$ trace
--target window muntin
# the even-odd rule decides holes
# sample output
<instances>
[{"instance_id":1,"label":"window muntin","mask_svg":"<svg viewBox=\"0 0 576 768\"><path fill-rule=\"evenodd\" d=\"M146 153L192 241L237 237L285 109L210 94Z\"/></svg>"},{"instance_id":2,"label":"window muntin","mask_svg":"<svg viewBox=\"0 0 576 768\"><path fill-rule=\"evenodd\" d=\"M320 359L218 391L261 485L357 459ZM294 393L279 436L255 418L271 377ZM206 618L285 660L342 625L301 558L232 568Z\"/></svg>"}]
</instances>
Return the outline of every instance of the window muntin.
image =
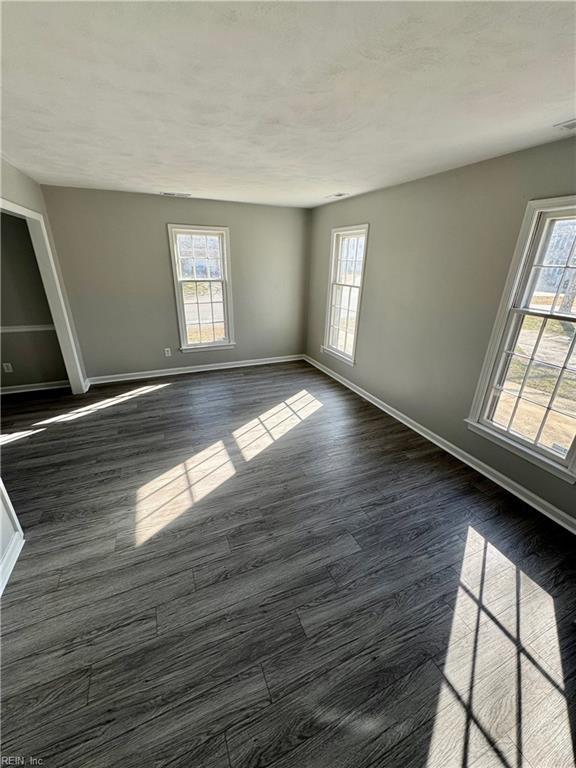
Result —
<instances>
[{"instance_id":1,"label":"window muntin","mask_svg":"<svg viewBox=\"0 0 576 768\"><path fill-rule=\"evenodd\" d=\"M181 345L183 349L204 348L211 346L223 346L233 343L230 320L231 311L228 254L228 233L226 229L188 227L169 225L170 240L173 265Z\"/></svg>"},{"instance_id":2,"label":"window muntin","mask_svg":"<svg viewBox=\"0 0 576 768\"><path fill-rule=\"evenodd\" d=\"M576 208L564 208L541 210L523 261L518 268L516 289L511 298L499 343L499 348L477 422L525 449L573 471L576 459Z\"/></svg>"},{"instance_id":3,"label":"window muntin","mask_svg":"<svg viewBox=\"0 0 576 768\"><path fill-rule=\"evenodd\" d=\"M362 287L362 282L366 253L368 225L338 229L332 231L331 258L331 268L328 311L327 315L324 348L353 362L354 356Z\"/></svg>"}]
</instances>

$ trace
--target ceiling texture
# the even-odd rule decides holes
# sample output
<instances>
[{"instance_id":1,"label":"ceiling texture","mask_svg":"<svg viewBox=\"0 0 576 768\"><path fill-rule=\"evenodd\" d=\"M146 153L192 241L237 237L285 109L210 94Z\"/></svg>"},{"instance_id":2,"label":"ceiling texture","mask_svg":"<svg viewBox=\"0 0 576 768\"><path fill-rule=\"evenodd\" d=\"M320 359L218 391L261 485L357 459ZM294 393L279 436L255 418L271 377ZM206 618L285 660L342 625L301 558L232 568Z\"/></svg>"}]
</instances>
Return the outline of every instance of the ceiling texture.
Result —
<instances>
[{"instance_id":1,"label":"ceiling texture","mask_svg":"<svg viewBox=\"0 0 576 768\"><path fill-rule=\"evenodd\" d=\"M569 2L276 2L3 2L3 156L40 183L153 193L180 192L203 198L306 207L318 206L334 193L358 194L568 136L553 125L575 116L576 5Z\"/></svg>"}]
</instances>

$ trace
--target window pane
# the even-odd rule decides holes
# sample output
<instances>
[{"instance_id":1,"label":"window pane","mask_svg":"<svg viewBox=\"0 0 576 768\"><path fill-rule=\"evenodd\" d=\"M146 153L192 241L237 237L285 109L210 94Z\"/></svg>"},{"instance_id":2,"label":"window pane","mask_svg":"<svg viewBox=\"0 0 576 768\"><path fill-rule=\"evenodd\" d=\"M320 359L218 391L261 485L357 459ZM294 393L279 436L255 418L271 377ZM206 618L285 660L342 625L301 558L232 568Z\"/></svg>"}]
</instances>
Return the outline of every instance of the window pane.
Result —
<instances>
[{"instance_id":1,"label":"window pane","mask_svg":"<svg viewBox=\"0 0 576 768\"><path fill-rule=\"evenodd\" d=\"M186 234L178 234L176 240L177 244L177 248L178 254L180 258L191 257L193 256L193 236Z\"/></svg>"},{"instance_id":2,"label":"window pane","mask_svg":"<svg viewBox=\"0 0 576 768\"><path fill-rule=\"evenodd\" d=\"M359 293L359 288L350 288L350 302L349 306L352 311L357 311L358 307Z\"/></svg>"},{"instance_id":3,"label":"window pane","mask_svg":"<svg viewBox=\"0 0 576 768\"><path fill-rule=\"evenodd\" d=\"M187 338L189 344L199 344L201 340L200 335L200 325L191 325L187 327Z\"/></svg>"},{"instance_id":4,"label":"window pane","mask_svg":"<svg viewBox=\"0 0 576 768\"><path fill-rule=\"evenodd\" d=\"M222 303L215 303L212 305L213 313L213 318L215 322L224 322L224 309Z\"/></svg>"},{"instance_id":5,"label":"window pane","mask_svg":"<svg viewBox=\"0 0 576 768\"><path fill-rule=\"evenodd\" d=\"M355 330L356 316L356 312L350 311L347 318L346 329L348 333L353 334Z\"/></svg>"},{"instance_id":6,"label":"window pane","mask_svg":"<svg viewBox=\"0 0 576 768\"><path fill-rule=\"evenodd\" d=\"M348 260L344 262L345 267L343 283L344 281L348 285L354 285L354 261Z\"/></svg>"},{"instance_id":7,"label":"window pane","mask_svg":"<svg viewBox=\"0 0 576 768\"><path fill-rule=\"evenodd\" d=\"M345 308L340 308L336 307L335 312L334 325L340 330L345 330L346 320L348 312Z\"/></svg>"},{"instance_id":8,"label":"window pane","mask_svg":"<svg viewBox=\"0 0 576 768\"><path fill-rule=\"evenodd\" d=\"M337 348L342 351L344 351L345 343L345 338L346 336L345 331L339 331L338 333L338 337Z\"/></svg>"},{"instance_id":9,"label":"window pane","mask_svg":"<svg viewBox=\"0 0 576 768\"><path fill-rule=\"evenodd\" d=\"M196 283L190 282L188 283L183 283L182 285L183 297L184 303L196 302Z\"/></svg>"},{"instance_id":10,"label":"window pane","mask_svg":"<svg viewBox=\"0 0 576 768\"><path fill-rule=\"evenodd\" d=\"M221 261L212 259L208 261L208 276L212 279L222 279L222 272Z\"/></svg>"},{"instance_id":11,"label":"window pane","mask_svg":"<svg viewBox=\"0 0 576 768\"><path fill-rule=\"evenodd\" d=\"M199 315L199 319L201 324L212 324L212 313L211 304L198 304Z\"/></svg>"},{"instance_id":12,"label":"window pane","mask_svg":"<svg viewBox=\"0 0 576 768\"><path fill-rule=\"evenodd\" d=\"M332 302L334 306L340 306L341 304L342 288L341 286L334 285L336 286L333 286L333 292L332 296L333 296Z\"/></svg>"},{"instance_id":13,"label":"window pane","mask_svg":"<svg viewBox=\"0 0 576 768\"><path fill-rule=\"evenodd\" d=\"M335 280L343 284L359 286L361 281L362 264L365 245L365 237L356 235L354 236L340 236L338 243L339 243L335 274Z\"/></svg>"},{"instance_id":14,"label":"window pane","mask_svg":"<svg viewBox=\"0 0 576 768\"><path fill-rule=\"evenodd\" d=\"M211 297L213 302L223 302L223 284L220 282L213 282L210 284L211 292Z\"/></svg>"},{"instance_id":15,"label":"window pane","mask_svg":"<svg viewBox=\"0 0 576 768\"><path fill-rule=\"evenodd\" d=\"M524 316L519 320L520 326L519 332L513 347L513 352L530 357L536 344L541 326L545 322L542 318L529 316Z\"/></svg>"},{"instance_id":16,"label":"window pane","mask_svg":"<svg viewBox=\"0 0 576 768\"><path fill-rule=\"evenodd\" d=\"M510 431L532 442L536 439L538 432L546 414L546 408L527 401L520 399L519 403L510 425Z\"/></svg>"},{"instance_id":17,"label":"window pane","mask_svg":"<svg viewBox=\"0 0 576 768\"><path fill-rule=\"evenodd\" d=\"M571 255L574 260L575 256L573 249L576 238L576 219L565 219L554 222L551 235L546 249L539 257L542 264L566 265Z\"/></svg>"},{"instance_id":18,"label":"window pane","mask_svg":"<svg viewBox=\"0 0 576 768\"><path fill-rule=\"evenodd\" d=\"M180 279L192 279L195 277L194 272L194 259L185 258L180 260Z\"/></svg>"},{"instance_id":19,"label":"window pane","mask_svg":"<svg viewBox=\"0 0 576 768\"><path fill-rule=\"evenodd\" d=\"M517 394L519 391L525 376L529 363L528 359L521 358L514 355L509 355L504 368L500 383L501 386L508 391Z\"/></svg>"},{"instance_id":20,"label":"window pane","mask_svg":"<svg viewBox=\"0 0 576 768\"><path fill-rule=\"evenodd\" d=\"M553 408L576 417L576 372L565 371L558 387L553 403Z\"/></svg>"},{"instance_id":21,"label":"window pane","mask_svg":"<svg viewBox=\"0 0 576 768\"><path fill-rule=\"evenodd\" d=\"M544 330L534 357L538 360L560 366L564 366L569 349L576 331L576 322L549 319L545 321Z\"/></svg>"},{"instance_id":22,"label":"window pane","mask_svg":"<svg viewBox=\"0 0 576 768\"><path fill-rule=\"evenodd\" d=\"M576 315L576 268L567 268L564 273L560 281L559 289L555 299L554 311L563 314Z\"/></svg>"},{"instance_id":23,"label":"window pane","mask_svg":"<svg viewBox=\"0 0 576 768\"><path fill-rule=\"evenodd\" d=\"M194 263L195 265L195 275L197 279L205 279L208 275L208 263L206 259L195 259Z\"/></svg>"},{"instance_id":24,"label":"window pane","mask_svg":"<svg viewBox=\"0 0 576 768\"><path fill-rule=\"evenodd\" d=\"M508 427L515 405L517 401L517 397L504 392L494 393L491 404L492 417L489 420L501 427L505 429Z\"/></svg>"},{"instance_id":25,"label":"window pane","mask_svg":"<svg viewBox=\"0 0 576 768\"><path fill-rule=\"evenodd\" d=\"M186 304L184 305L186 325L196 324L199 322L198 311L198 305L194 303L195 304Z\"/></svg>"},{"instance_id":26,"label":"window pane","mask_svg":"<svg viewBox=\"0 0 576 768\"><path fill-rule=\"evenodd\" d=\"M206 236L202 235L194 235L193 238L194 258L206 258L207 255L206 250Z\"/></svg>"},{"instance_id":27,"label":"window pane","mask_svg":"<svg viewBox=\"0 0 576 768\"><path fill-rule=\"evenodd\" d=\"M204 279L209 277L219 280L222 276L222 253L220 236L191 235L178 234L176 239L179 264L180 276L183 280L187 278Z\"/></svg>"},{"instance_id":28,"label":"window pane","mask_svg":"<svg viewBox=\"0 0 576 768\"><path fill-rule=\"evenodd\" d=\"M356 258L357 244L357 237L352 237L348 239L349 244L348 249L348 257L347 255L348 260L353 260Z\"/></svg>"},{"instance_id":29,"label":"window pane","mask_svg":"<svg viewBox=\"0 0 576 768\"><path fill-rule=\"evenodd\" d=\"M202 303L211 301L211 291L209 282L197 282L197 292L198 302Z\"/></svg>"},{"instance_id":30,"label":"window pane","mask_svg":"<svg viewBox=\"0 0 576 768\"><path fill-rule=\"evenodd\" d=\"M223 341L226 339L225 332L225 328L224 323L214 323L214 341Z\"/></svg>"},{"instance_id":31,"label":"window pane","mask_svg":"<svg viewBox=\"0 0 576 768\"><path fill-rule=\"evenodd\" d=\"M341 305L344 309L348 309L349 303L350 292L350 288L348 287L342 287L341 300Z\"/></svg>"},{"instance_id":32,"label":"window pane","mask_svg":"<svg viewBox=\"0 0 576 768\"><path fill-rule=\"evenodd\" d=\"M560 369L541 363L533 362L530 368L522 396L530 400L538 403L544 406L548 405L559 377Z\"/></svg>"},{"instance_id":33,"label":"window pane","mask_svg":"<svg viewBox=\"0 0 576 768\"><path fill-rule=\"evenodd\" d=\"M351 334L347 334L345 348L346 355L347 354L351 355L353 351L353 335Z\"/></svg>"},{"instance_id":34,"label":"window pane","mask_svg":"<svg viewBox=\"0 0 576 768\"><path fill-rule=\"evenodd\" d=\"M552 310L556 294L562 277L563 271L561 267L538 267L533 269L527 294L525 305L532 309L548 312Z\"/></svg>"},{"instance_id":35,"label":"window pane","mask_svg":"<svg viewBox=\"0 0 576 768\"><path fill-rule=\"evenodd\" d=\"M212 342L214 341L214 333L212 323L200 326L201 340L203 343Z\"/></svg>"},{"instance_id":36,"label":"window pane","mask_svg":"<svg viewBox=\"0 0 576 768\"><path fill-rule=\"evenodd\" d=\"M539 445L553 451L562 457L566 456L576 435L576 419L550 410L539 440Z\"/></svg>"},{"instance_id":37,"label":"window pane","mask_svg":"<svg viewBox=\"0 0 576 768\"><path fill-rule=\"evenodd\" d=\"M207 236L207 253L208 257L212 258L216 258L220 256L221 249L219 236Z\"/></svg>"}]
</instances>

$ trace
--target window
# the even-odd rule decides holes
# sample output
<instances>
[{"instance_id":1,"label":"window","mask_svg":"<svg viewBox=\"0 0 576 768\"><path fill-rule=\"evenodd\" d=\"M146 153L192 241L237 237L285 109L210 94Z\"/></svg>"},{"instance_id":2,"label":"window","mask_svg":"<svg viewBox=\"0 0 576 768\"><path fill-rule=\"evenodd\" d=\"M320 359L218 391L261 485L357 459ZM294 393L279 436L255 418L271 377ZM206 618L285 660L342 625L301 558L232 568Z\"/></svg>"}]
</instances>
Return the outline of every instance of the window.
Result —
<instances>
[{"instance_id":1,"label":"window","mask_svg":"<svg viewBox=\"0 0 576 768\"><path fill-rule=\"evenodd\" d=\"M174 279L181 346L182 350L230 347L234 345L232 322L229 257L229 243L228 230L224 228L196 227L168 225Z\"/></svg>"},{"instance_id":2,"label":"window","mask_svg":"<svg viewBox=\"0 0 576 768\"><path fill-rule=\"evenodd\" d=\"M572 482L576 479L576 197L529 202L511 270L469 420L470 427L511 448L516 452Z\"/></svg>"},{"instance_id":3,"label":"window","mask_svg":"<svg viewBox=\"0 0 576 768\"><path fill-rule=\"evenodd\" d=\"M367 246L368 224L352 227L340 228L332 230L330 285L323 350L333 354L351 364L354 362L357 329L361 298L363 275Z\"/></svg>"}]
</instances>

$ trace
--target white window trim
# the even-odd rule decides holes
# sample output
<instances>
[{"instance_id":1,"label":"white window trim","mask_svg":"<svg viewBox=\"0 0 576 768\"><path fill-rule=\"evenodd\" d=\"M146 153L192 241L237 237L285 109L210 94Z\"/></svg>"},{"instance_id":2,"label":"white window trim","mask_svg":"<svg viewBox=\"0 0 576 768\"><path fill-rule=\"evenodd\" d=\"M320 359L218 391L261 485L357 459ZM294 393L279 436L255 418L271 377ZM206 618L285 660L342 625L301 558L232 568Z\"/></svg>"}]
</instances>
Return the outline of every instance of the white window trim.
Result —
<instances>
[{"instance_id":1,"label":"white window trim","mask_svg":"<svg viewBox=\"0 0 576 768\"><path fill-rule=\"evenodd\" d=\"M517 436L511 436L483 418L485 408L503 351L508 318L518 293L525 285L527 275L532 266L532 257L534 240L543 216L554 213L570 212L576 210L576 195L563 197L533 200L528 203L487 350L472 404L469 417L465 420L469 429L564 480L573 484L576 480L576 439L573 443L565 459L553 457L549 452L540 449Z\"/></svg>"},{"instance_id":2,"label":"white window trim","mask_svg":"<svg viewBox=\"0 0 576 768\"><path fill-rule=\"evenodd\" d=\"M365 224L344 226L331 229L330 264L325 319L324 341L321 347L322 351L351 366L355 366L357 339L361 312L366 264L368 254L369 224ZM335 267L337 254L336 249L339 234L351 232L362 232L365 238L364 255L360 277L358 304L354 334L352 353L348 355L333 347L329 344L330 332L330 319L332 296L332 288L334 280Z\"/></svg>"},{"instance_id":3,"label":"white window trim","mask_svg":"<svg viewBox=\"0 0 576 768\"><path fill-rule=\"evenodd\" d=\"M177 224L168 224L169 241L176 303L181 352L197 352L221 349L229 349L235 347L235 335L233 313L230 256L230 246L229 227L223 227ZM225 295L224 308L225 326L229 335L225 341L202 344L188 344L187 337L184 304L178 276L178 257L176 243L176 235L183 232L194 232L217 233L222 235L223 249L223 282Z\"/></svg>"}]
</instances>

